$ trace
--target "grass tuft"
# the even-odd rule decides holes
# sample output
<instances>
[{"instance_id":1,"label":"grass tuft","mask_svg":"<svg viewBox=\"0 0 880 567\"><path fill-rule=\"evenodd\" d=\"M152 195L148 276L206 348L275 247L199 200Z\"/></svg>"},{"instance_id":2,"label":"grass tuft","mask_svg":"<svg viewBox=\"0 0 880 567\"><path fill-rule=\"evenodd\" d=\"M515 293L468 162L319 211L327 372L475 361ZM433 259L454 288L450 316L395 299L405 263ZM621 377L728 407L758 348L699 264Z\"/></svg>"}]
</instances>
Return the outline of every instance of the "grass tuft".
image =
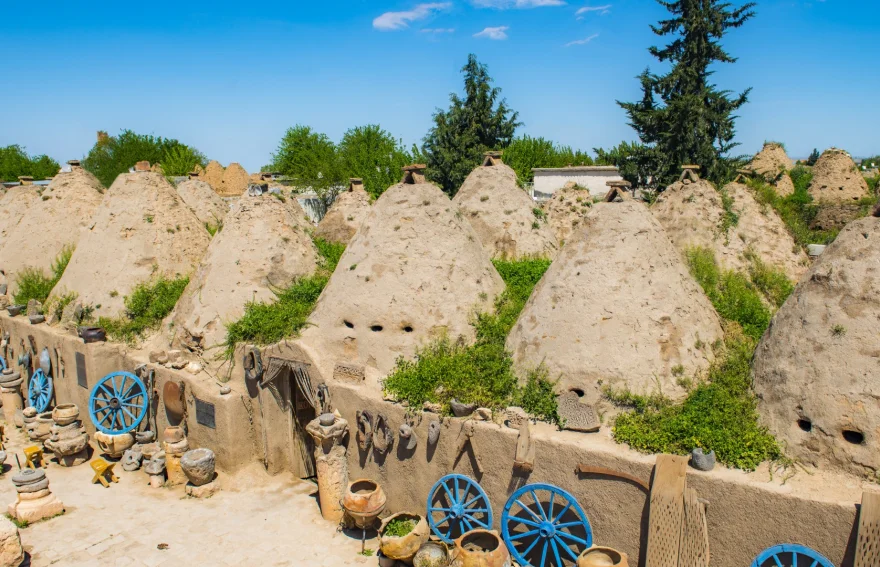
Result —
<instances>
[{"instance_id":1,"label":"grass tuft","mask_svg":"<svg viewBox=\"0 0 880 567\"><path fill-rule=\"evenodd\" d=\"M21 305L27 304L31 298L45 304L52 290L61 278L72 256L74 248L71 244L63 248L50 267L51 275L47 277L42 270L30 267L22 270L15 278L17 290L13 298L15 303Z\"/></svg>"},{"instance_id":2,"label":"grass tuft","mask_svg":"<svg viewBox=\"0 0 880 567\"><path fill-rule=\"evenodd\" d=\"M161 277L151 282L142 282L136 285L132 293L124 298L125 314L119 318L102 317L98 319L97 325L104 328L108 336L113 340L132 344L148 330L157 328L161 322L173 309L189 282L189 277L170 279Z\"/></svg>"}]
</instances>

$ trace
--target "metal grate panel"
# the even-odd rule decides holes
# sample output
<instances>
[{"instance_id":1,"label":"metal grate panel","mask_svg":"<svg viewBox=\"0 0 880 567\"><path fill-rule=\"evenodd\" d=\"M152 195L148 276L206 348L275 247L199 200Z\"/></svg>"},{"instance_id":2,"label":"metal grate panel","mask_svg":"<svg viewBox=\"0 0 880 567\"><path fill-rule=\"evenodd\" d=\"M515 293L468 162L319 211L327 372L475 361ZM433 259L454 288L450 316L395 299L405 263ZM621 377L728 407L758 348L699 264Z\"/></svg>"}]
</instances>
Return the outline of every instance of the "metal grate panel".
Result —
<instances>
[{"instance_id":1,"label":"metal grate panel","mask_svg":"<svg viewBox=\"0 0 880 567\"><path fill-rule=\"evenodd\" d=\"M215 405L209 402L204 401L194 397L195 402L197 423L212 429L216 429L215 416Z\"/></svg>"},{"instance_id":2,"label":"metal grate panel","mask_svg":"<svg viewBox=\"0 0 880 567\"><path fill-rule=\"evenodd\" d=\"M84 354L76 351L75 356L76 365L77 381L78 385L84 388L88 389L88 385L86 369L86 362Z\"/></svg>"}]
</instances>

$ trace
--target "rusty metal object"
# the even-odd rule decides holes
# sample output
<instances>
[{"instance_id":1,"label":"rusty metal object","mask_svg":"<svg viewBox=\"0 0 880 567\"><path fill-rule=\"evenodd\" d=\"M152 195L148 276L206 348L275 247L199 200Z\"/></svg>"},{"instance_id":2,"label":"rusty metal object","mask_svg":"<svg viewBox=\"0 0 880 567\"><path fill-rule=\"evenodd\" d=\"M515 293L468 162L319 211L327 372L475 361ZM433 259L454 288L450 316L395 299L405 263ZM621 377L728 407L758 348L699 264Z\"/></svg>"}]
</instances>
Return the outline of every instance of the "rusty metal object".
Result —
<instances>
[{"instance_id":1,"label":"rusty metal object","mask_svg":"<svg viewBox=\"0 0 880 567\"><path fill-rule=\"evenodd\" d=\"M373 430L373 448L380 453L386 453L391 449L394 443L394 433L388 424L388 418L380 412L375 419Z\"/></svg>"},{"instance_id":2,"label":"rusty metal object","mask_svg":"<svg viewBox=\"0 0 880 567\"><path fill-rule=\"evenodd\" d=\"M510 555L505 545L496 531L478 529L467 532L456 540L451 567L509 567L511 563Z\"/></svg>"},{"instance_id":3,"label":"rusty metal object","mask_svg":"<svg viewBox=\"0 0 880 567\"><path fill-rule=\"evenodd\" d=\"M643 488L645 492L650 492L650 487L649 483L633 475L605 467L588 465L584 464L579 464L576 469L576 472L582 474L592 474L615 477L630 481Z\"/></svg>"},{"instance_id":4,"label":"rusty metal object","mask_svg":"<svg viewBox=\"0 0 880 567\"><path fill-rule=\"evenodd\" d=\"M477 448L473 440L475 433L475 421L469 420L463 424L462 429L459 435L459 441L452 468L454 469L455 465L465 451L469 443L474 459L476 471L479 475L483 475L483 470L478 453Z\"/></svg>"},{"instance_id":5,"label":"rusty metal object","mask_svg":"<svg viewBox=\"0 0 880 567\"><path fill-rule=\"evenodd\" d=\"M372 413L368 410L357 410L356 415L356 422L357 430L356 439L360 450L365 451L369 449L372 445L373 431L373 418Z\"/></svg>"}]
</instances>

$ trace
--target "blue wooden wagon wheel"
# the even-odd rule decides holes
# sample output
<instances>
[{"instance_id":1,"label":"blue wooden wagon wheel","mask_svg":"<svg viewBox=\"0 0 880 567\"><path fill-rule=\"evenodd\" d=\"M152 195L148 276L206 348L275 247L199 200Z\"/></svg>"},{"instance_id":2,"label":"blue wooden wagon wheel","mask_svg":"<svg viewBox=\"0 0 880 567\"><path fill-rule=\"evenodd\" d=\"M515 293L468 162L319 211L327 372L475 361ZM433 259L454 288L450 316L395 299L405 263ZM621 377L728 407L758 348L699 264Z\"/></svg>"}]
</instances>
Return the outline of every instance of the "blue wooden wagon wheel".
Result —
<instances>
[{"instance_id":1,"label":"blue wooden wagon wheel","mask_svg":"<svg viewBox=\"0 0 880 567\"><path fill-rule=\"evenodd\" d=\"M148 392L143 382L136 376L130 373L121 371L111 373L102 378L92 389L89 404L89 415L96 428L106 434L120 434L129 432L137 428L146 415L148 399Z\"/></svg>"},{"instance_id":2,"label":"blue wooden wagon wheel","mask_svg":"<svg viewBox=\"0 0 880 567\"><path fill-rule=\"evenodd\" d=\"M797 544L781 544L769 548L761 552L752 564L752 567L834 567L832 562L817 552L807 547Z\"/></svg>"},{"instance_id":3,"label":"blue wooden wagon wheel","mask_svg":"<svg viewBox=\"0 0 880 567\"><path fill-rule=\"evenodd\" d=\"M511 495L504 507L501 520L502 536L512 556L521 566L548 567L569 567L575 565L579 554L585 549L592 546L592 529L582 509L572 495L555 486L547 484L531 484L522 487Z\"/></svg>"},{"instance_id":4,"label":"blue wooden wagon wheel","mask_svg":"<svg viewBox=\"0 0 880 567\"><path fill-rule=\"evenodd\" d=\"M32 375L28 384L28 399L29 405L35 409L39 413L45 412L48 409L53 392L53 382L51 376L45 374L41 369L36 369Z\"/></svg>"},{"instance_id":5,"label":"blue wooden wagon wheel","mask_svg":"<svg viewBox=\"0 0 880 567\"><path fill-rule=\"evenodd\" d=\"M2 356L0 356L0 371L4 370L7 368L7 364L5 358Z\"/></svg>"},{"instance_id":6,"label":"blue wooden wagon wheel","mask_svg":"<svg viewBox=\"0 0 880 567\"><path fill-rule=\"evenodd\" d=\"M427 504L427 518L433 533L446 543L451 543L463 534L474 529L491 529L493 522L491 505L487 496L478 483L466 476L458 474L450 474L443 477L436 482L429 493Z\"/></svg>"}]
</instances>

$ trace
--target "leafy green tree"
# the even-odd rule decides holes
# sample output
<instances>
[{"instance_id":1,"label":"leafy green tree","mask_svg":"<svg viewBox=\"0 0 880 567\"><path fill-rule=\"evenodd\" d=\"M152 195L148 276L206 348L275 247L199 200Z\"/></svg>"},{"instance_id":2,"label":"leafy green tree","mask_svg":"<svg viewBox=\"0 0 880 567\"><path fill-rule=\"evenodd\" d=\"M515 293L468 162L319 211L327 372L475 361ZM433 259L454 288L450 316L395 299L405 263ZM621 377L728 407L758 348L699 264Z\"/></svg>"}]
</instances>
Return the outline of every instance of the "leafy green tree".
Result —
<instances>
[{"instance_id":1,"label":"leafy green tree","mask_svg":"<svg viewBox=\"0 0 880 567\"><path fill-rule=\"evenodd\" d=\"M564 167L568 165L593 165L592 157L580 150L576 151L569 147L556 145L552 141L539 137L532 137L525 135L514 139L504 151L503 162L516 171L518 179L520 183L532 182L534 178L532 168L547 168Z\"/></svg>"},{"instance_id":2,"label":"leafy green tree","mask_svg":"<svg viewBox=\"0 0 880 567\"><path fill-rule=\"evenodd\" d=\"M817 148L814 148L814 149L809 156L807 160L806 164L812 166L817 162L820 156L820 154Z\"/></svg>"},{"instance_id":3,"label":"leafy green tree","mask_svg":"<svg viewBox=\"0 0 880 567\"><path fill-rule=\"evenodd\" d=\"M397 140L389 133L376 124L349 129L344 135L338 147L338 152L343 173L349 177L358 177L363 179L365 189L373 198L377 198L390 186L400 181L402 175L401 168L411 163L413 158L404 148L401 141Z\"/></svg>"},{"instance_id":4,"label":"leafy green tree","mask_svg":"<svg viewBox=\"0 0 880 567\"><path fill-rule=\"evenodd\" d=\"M471 54L462 70L464 77L464 98L455 93L450 94L451 105L447 111L437 110L433 117L434 125L424 139L423 150L426 157L429 178L441 185L442 189L451 195L455 194L471 170L479 164L485 151L506 148L512 140L516 129L520 124L517 120L518 113L510 109L501 97L501 90L493 85L486 66L478 62L476 56Z\"/></svg>"},{"instance_id":5,"label":"leafy green tree","mask_svg":"<svg viewBox=\"0 0 880 567\"><path fill-rule=\"evenodd\" d=\"M19 176L30 176L37 180L45 179L56 175L61 167L57 162L45 155L28 156L24 148L17 145L12 145L0 148L0 181L17 181Z\"/></svg>"},{"instance_id":6,"label":"leafy green tree","mask_svg":"<svg viewBox=\"0 0 880 567\"><path fill-rule=\"evenodd\" d=\"M739 28L754 15L753 2L734 9L726 0L658 0L672 15L671 19L662 20L651 29L659 36L672 36L672 42L662 48L652 47L648 50L659 62L672 66L668 73L659 76L646 70L639 76L643 94L641 101L627 103L617 101L629 116L630 124L637 132L643 144L658 151L655 177L664 185L674 179L682 164L689 163L700 165L704 176L719 182L730 176L739 164L726 156L736 146L734 142L736 111L747 102L750 88L731 98L730 91L720 90L710 82L711 67L715 62L730 63L737 61L720 46L720 40L731 28Z\"/></svg>"},{"instance_id":7,"label":"leafy green tree","mask_svg":"<svg viewBox=\"0 0 880 567\"><path fill-rule=\"evenodd\" d=\"M293 178L299 188L311 188L328 206L344 182L344 176L338 155L336 146L325 134L316 132L309 126L298 125L287 130L273 156L272 169Z\"/></svg>"},{"instance_id":8,"label":"leafy green tree","mask_svg":"<svg viewBox=\"0 0 880 567\"><path fill-rule=\"evenodd\" d=\"M651 147L635 142L622 142L617 146L608 149L594 148L597 165L612 165L618 167L621 176L635 187L639 187L653 189L657 188L658 179L655 175L663 163L663 158L656 147Z\"/></svg>"},{"instance_id":9,"label":"leafy green tree","mask_svg":"<svg viewBox=\"0 0 880 567\"><path fill-rule=\"evenodd\" d=\"M165 175L182 175L192 170L196 163L204 166L207 162L205 156L195 149L173 139L138 134L130 130L123 130L119 135L102 139L95 144L83 161L83 167L95 175L104 186L109 187L119 174L127 172L139 161L148 161L152 164L162 164Z\"/></svg>"}]
</instances>

